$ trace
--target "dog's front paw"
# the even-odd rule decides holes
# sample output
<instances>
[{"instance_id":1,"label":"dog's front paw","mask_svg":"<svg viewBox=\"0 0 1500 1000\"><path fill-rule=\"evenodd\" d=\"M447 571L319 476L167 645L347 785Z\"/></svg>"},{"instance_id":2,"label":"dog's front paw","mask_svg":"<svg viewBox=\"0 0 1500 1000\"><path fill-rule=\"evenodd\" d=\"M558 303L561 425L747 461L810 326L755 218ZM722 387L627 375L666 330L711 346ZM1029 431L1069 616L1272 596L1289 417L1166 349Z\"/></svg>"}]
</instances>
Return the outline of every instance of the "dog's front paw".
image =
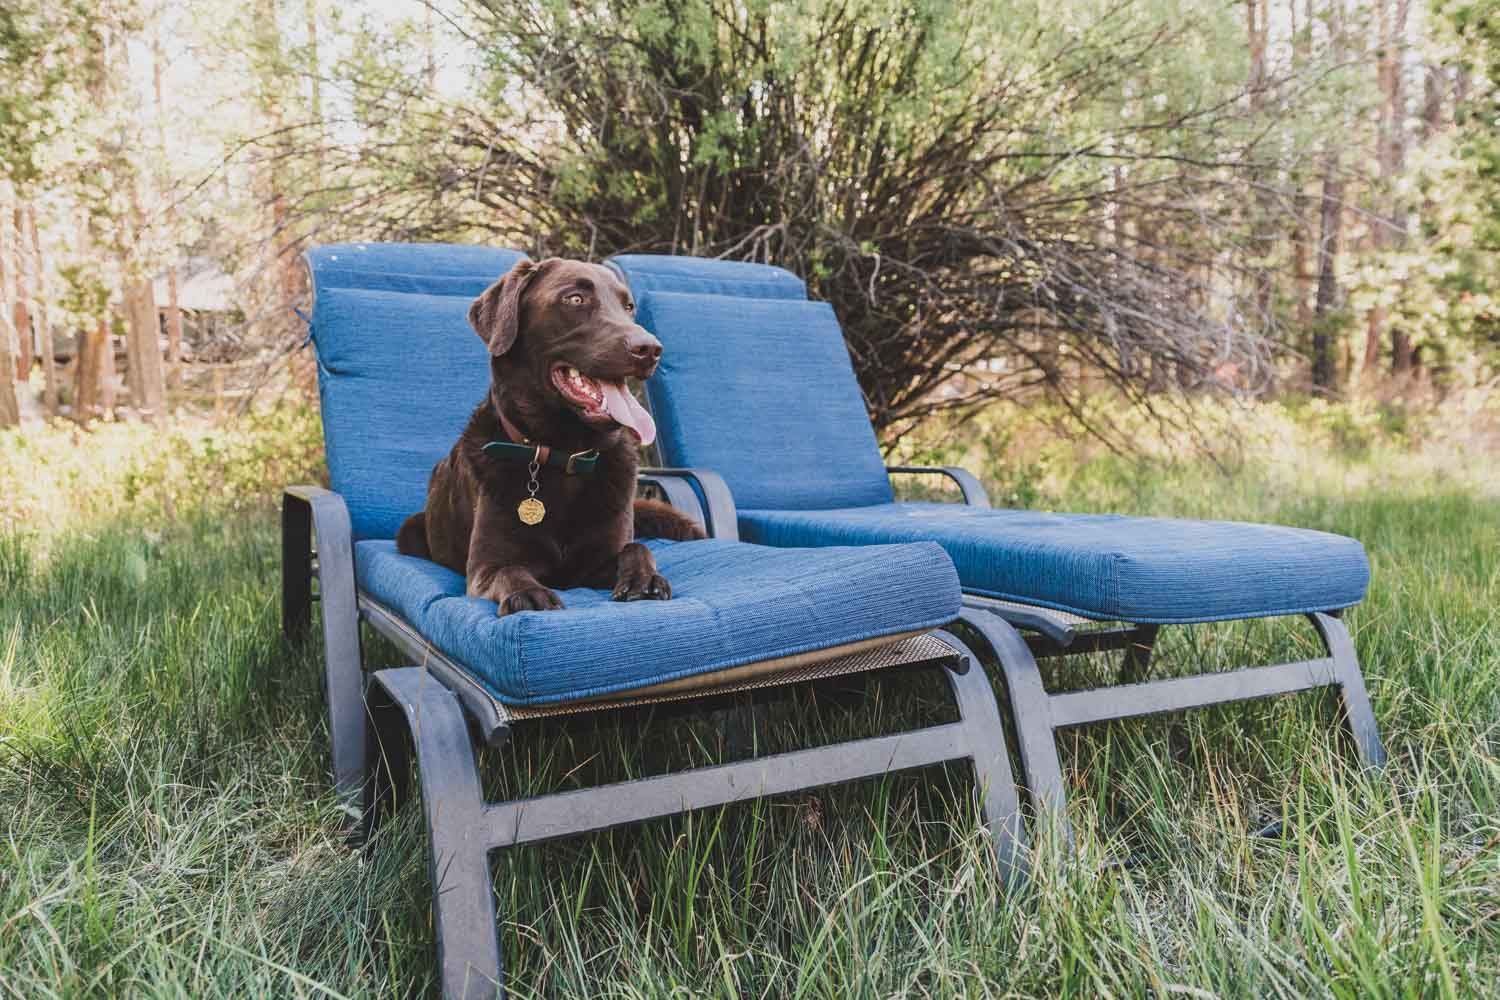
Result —
<instances>
[{"instance_id":1,"label":"dog's front paw","mask_svg":"<svg viewBox=\"0 0 1500 1000\"><path fill-rule=\"evenodd\" d=\"M669 600L671 596L671 586L663 576L653 571L640 571L622 575L612 593L613 600L624 602L642 600Z\"/></svg>"},{"instance_id":2,"label":"dog's front paw","mask_svg":"<svg viewBox=\"0 0 1500 1000\"><path fill-rule=\"evenodd\" d=\"M511 594L497 605L497 615L501 617L521 611L546 611L564 609L564 604L556 593L549 589L539 586L518 591Z\"/></svg>"}]
</instances>

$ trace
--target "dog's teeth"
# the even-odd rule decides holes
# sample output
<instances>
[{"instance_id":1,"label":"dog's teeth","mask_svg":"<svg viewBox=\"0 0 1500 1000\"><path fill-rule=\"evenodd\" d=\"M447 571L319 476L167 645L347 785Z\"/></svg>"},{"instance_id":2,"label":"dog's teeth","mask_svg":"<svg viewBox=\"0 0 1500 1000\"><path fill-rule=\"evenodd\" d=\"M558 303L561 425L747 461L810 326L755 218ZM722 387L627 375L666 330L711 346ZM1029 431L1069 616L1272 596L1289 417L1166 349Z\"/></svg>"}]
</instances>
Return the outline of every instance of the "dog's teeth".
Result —
<instances>
[{"instance_id":1,"label":"dog's teeth","mask_svg":"<svg viewBox=\"0 0 1500 1000\"><path fill-rule=\"evenodd\" d=\"M580 374L579 370L575 367L569 367L567 371L568 377L575 380L579 378Z\"/></svg>"}]
</instances>

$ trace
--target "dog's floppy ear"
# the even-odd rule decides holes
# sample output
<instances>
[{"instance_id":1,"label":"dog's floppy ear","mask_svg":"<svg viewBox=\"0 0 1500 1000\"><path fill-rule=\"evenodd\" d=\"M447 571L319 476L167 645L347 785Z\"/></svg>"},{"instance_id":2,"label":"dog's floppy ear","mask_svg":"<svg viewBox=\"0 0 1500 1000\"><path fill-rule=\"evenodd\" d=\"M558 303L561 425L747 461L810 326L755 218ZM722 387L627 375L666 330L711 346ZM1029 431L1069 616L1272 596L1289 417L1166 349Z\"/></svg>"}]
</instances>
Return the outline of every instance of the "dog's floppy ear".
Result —
<instances>
[{"instance_id":1,"label":"dog's floppy ear","mask_svg":"<svg viewBox=\"0 0 1500 1000\"><path fill-rule=\"evenodd\" d=\"M522 296L525 289L539 272L541 266L529 260L523 259L515 264L513 268L481 294L471 305L468 314L469 323L487 344L492 357L501 357L509 351L518 336Z\"/></svg>"}]
</instances>

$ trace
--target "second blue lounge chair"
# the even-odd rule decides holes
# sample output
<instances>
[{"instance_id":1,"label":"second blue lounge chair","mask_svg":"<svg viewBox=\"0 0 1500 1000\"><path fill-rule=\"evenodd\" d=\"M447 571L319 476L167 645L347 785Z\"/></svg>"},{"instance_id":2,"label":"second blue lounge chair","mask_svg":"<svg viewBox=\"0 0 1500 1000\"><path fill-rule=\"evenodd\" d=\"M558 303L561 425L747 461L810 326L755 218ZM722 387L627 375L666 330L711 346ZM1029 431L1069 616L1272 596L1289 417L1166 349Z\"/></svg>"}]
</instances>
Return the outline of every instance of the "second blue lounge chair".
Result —
<instances>
[{"instance_id":1,"label":"second blue lounge chair","mask_svg":"<svg viewBox=\"0 0 1500 1000\"><path fill-rule=\"evenodd\" d=\"M1356 749L1369 765L1386 759L1351 640L1338 613L1363 599L1370 571L1362 546L1352 538L1274 525L992 509L977 479L959 469L887 468L879 450L836 316L829 304L807 300L803 281L784 269L759 264L649 255L622 255L611 260L637 296L639 320L665 344L665 362L647 386L665 465L709 470L694 479L716 535L782 547L842 546L926 540L938 542L954 560L969 606L990 611L985 629L1003 668L1020 743L1026 786L1063 824L1064 787L1054 734L1064 727L1329 686L1338 687ZM1314 623L1328 655L1304 661L1062 693L1047 692L1035 658L1114 649L1126 650L1126 680L1135 681L1147 665L1160 626L1303 615ZM892 493L891 474L942 474L959 482L964 504L898 502Z\"/></svg>"}]
</instances>

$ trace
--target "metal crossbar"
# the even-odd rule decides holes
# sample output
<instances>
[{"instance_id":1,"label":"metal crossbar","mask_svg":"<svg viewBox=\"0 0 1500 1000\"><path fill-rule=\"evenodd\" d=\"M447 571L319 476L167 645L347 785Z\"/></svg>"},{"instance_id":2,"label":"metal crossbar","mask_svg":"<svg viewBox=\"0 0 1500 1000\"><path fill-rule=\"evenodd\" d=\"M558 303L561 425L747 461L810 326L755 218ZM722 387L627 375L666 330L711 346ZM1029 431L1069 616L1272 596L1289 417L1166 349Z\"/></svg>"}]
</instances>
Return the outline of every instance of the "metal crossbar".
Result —
<instances>
[{"instance_id":1,"label":"metal crossbar","mask_svg":"<svg viewBox=\"0 0 1500 1000\"><path fill-rule=\"evenodd\" d=\"M1331 658L1313 660L1118 686L1095 690L1050 694L1048 706L1053 728L1060 728L1292 693L1338 683L1336 666Z\"/></svg>"}]
</instances>

